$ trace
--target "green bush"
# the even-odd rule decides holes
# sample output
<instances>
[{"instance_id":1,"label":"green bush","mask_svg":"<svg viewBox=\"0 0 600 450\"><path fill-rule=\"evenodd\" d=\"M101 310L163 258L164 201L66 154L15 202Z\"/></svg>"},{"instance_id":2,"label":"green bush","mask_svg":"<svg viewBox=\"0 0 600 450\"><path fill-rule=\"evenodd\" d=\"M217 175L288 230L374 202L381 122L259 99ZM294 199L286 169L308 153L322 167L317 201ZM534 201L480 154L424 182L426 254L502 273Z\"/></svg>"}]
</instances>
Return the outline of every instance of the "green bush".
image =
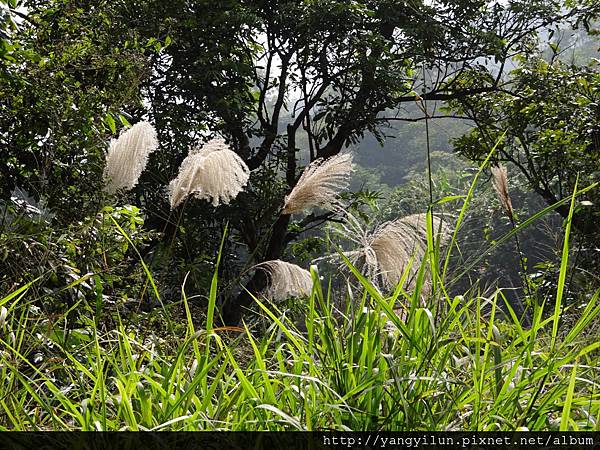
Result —
<instances>
[{"instance_id":1,"label":"green bush","mask_svg":"<svg viewBox=\"0 0 600 450\"><path fill-rule=\"evenodd\" d=\"M78 319L81 304L93 305L98 316L105 309L123 305L128 300L140 305L149 300L155 301L146 286L146 277L139 265L138 256L131 245L141 248L152 238L152 234L143 229L143 216L138 208L133 206L106 207L98 214L60 229L53 224L51 216L35 206L15 198L10 204L6 204L1 208L4 219L0 228L0 248L4 250L0 256L0 284L3 292L9 292L31 282L29 295L35 299L34 305L43 310L47 317L68 316L69 323ZM128 240L116 228L115 222L128 232Z\"/></svg>"}]
</instances>

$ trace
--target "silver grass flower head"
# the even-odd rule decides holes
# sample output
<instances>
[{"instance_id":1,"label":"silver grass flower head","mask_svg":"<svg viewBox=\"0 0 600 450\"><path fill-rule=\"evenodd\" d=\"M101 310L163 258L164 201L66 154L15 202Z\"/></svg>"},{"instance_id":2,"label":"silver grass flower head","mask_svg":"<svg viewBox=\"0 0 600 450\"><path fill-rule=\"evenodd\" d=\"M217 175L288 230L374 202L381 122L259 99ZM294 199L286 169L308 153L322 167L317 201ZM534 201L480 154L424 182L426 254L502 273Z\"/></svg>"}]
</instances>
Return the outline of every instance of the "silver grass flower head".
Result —
<instances>
[{"instance_id":1,"label":"silver grass flower head","mask_svg":"<svg viewBox=\"0 0 600 450\"><path fill-rule=\"evenodd\" d=\"M410 268L408 280L413 279L417 272L427 250L427 214L414 214L385 223L376 229L369 240L368 247L373 256L366 258L366 263L371 266L373 270L378 270L385 285L389 288L396 286L401 279L412 258L413 262ZM450 235L448 226L440 218L433 216L433 235L444 243Z\"/></svg>"},{"instance_id":2,"label":"silver grass flower head","mask_svg":"<svg viewBox=\"0 0 600 450\"><path fill-rule=\"evenodd\" d=\"M269 284L264 293L265 297L272 301L277 302L283 301L291 297L300 297L310 295L313 285L312 278L310 272L294 264L279 260L270 260L255 265L254 268L264 270L267 274L269 278Z\"/></svg>"},{"instance_id":3,"label":"silver grass flower head","mask_svg":"<svg viewBox=\"0 0 600 450\"><path fill-rule=\"evenodd\" d=\"M182 163L180 167L178 176L169 184L169 196L172 209L176 207L188 196L193 194L196 198L210 200L214 206L221 204L227 204L237 197L249 180L250 172L244 161L221 139L214 139L198 149L192 150Z\"/></svg>"},{"instance_id":4,"label":"silver grass flower head","mask_svg":"<svg viewBox=\"0 0 600 450\"><path fill-rule=\"evenodd\" d=\"M491 166L492 180L493 187L496 192L502 206L508 217L512 220L514 216L514 211L508 189L507 168L503 165L496 166L492 167Z\"/></svg>"},{"instance_id":5,"label":"silver grass flower head","mask_svg":"<svg viewBox=\"0 0 600 450\"><path fill-rule=\"evenodd\" d=\"M348 153L336 155L326 159L321 158L314 161L306 167L296 185L290 193L286 196L283 210L283 214L292 214L301 212L312 207L319 206L330 210L336 203L336 197L340 192L348 187L350 175L354 169L353 158L352 154Z\"/></svg>"},{"instance_id":6,"label":"silver grass flower head","mask_svg":"<svg viewBox=\"0 0 600 450\"><path fill-rule=\"evenodd\" d=\"M105 181L105 190L111 194L121 189L130 190L136 185L143 170L145 169L149 155L158 148L157 134L153 126L147 121L137 123L120 135L118 139L113 139L110 144L106 158L106 163L103 177Z\"/></svg>"},{"instance_id":7,"label":"silver grass flower head","mask_svg":"<svg viewBox=\"0 0 600 450\"><path fill-rule=\"evenodd\" d=\"M405 287L410 287L418 272L420 263L426 254L427 246L427 214L415 214L384 223L379 226L372 231L367 230L358 218L347 211L343 214L344 222L337 225L333 230L337 234L344 240L349 240L358 247L354 250L342 252L354 266L360 268L367 277L372 280L376 288L394 288L402 278L405 270L409 270ZM445 244L451 235L449 226L438 217L433 216L433 227L434 237L440 240L441 245ZM339 260L339 254L333 254L315 259L314 262L323 260L328 261ZM383 286L379 286L378 279L381 279ZM341 264L342 271L346 264Z\"/></svg>"}]
</instances>

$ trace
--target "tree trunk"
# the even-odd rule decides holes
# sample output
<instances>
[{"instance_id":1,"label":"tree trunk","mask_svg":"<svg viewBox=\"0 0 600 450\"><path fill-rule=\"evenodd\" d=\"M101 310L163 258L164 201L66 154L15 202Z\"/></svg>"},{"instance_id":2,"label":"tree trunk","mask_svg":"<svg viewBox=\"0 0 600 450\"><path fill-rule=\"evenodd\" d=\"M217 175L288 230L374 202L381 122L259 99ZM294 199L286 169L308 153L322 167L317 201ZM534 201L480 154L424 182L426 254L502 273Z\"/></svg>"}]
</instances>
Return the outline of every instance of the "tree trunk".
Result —
<instances>
[{"instance_id":1,"label":"tree trunk","mask_svg":"<svg viewBox=\"0 0 600 450\"><path fill-rule=\"evenodd\" d=\"M264 270L256 270L254 274L250 280L235 299L231 299L227 302L223 304L221 311L223 324L230 326L234 326L238 325L244 313L253 303L253 295L256 295L266 288L269 280ZM274 225L268 248L262 260L265 261L275 259L279 259L283 253L286 243L287 230L291 215L280 215Z\"/></svg>"}]
</instances>

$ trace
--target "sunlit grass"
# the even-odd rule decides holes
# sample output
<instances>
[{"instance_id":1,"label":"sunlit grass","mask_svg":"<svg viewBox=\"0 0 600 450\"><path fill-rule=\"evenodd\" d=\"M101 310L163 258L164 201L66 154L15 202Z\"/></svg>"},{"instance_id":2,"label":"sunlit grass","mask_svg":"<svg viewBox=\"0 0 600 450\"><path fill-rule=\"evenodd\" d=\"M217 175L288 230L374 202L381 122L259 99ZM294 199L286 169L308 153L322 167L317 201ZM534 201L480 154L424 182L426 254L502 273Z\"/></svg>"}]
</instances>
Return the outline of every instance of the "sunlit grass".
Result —
<instances>
[{"instance_id":1,"label":"sunlit grass","mask_svg":"<svg viewBox=\"0 0 600 450\"><path fill-rule=\"evenodd\" d=\"M245 325L243 329L195 328L184 293L183 300L188 312L186 331L167 338L137 333L135 329L121 325L109 332L100 333L92 321L70 335L68 342L60 342L59 332L40 337L42 322L32 324L26 308L13 307L2 331L0 414L3 429L20 430L55 429L106 430L296 430L341 429L438 430L597 429L600 406L597 371L599 341L588 345L578 339L600 312L597 292L571 330L554 340L553 326L558 316L537 311L531 327L524 330L508 305L508 320L499 310L505 299L500 291L487 298L440 298L445 305L436 322L436 305L422 305L419 296L398 291L391 297L381 296L368 280L355 273L365 292L341 314L335 314L330 293L322 290L317 273L313 273L316 286L307 306L306 332L301 334L285 315L256 298L256 303L273 324L260 336ZM401 321L391 308L401 299L408 302L406 321ZM53 360L35 361L36 346L52 348Z\"/></svg>"},{"instance_id":2,"label":"sunlit grass","mask_svg":"<svg viewBox=\"0 0 600 450\"><path fill-rule=\"evenodd\" d=\"M500 289L490 295L449 296L445 283L449 251L442 262L433 227L428 227L427 255L420 264L414 290L407 292L400 288L386 296L346 259L354 288L337 292L312 267L313 291L302 307L305 329L300 331L288 313L257 297L254 301L266 327L217 327L216 299L219 287L217 269L212 279L206 320L199 326L182 285L180 315L167 313L176 306L163 304L157 317L162 332L126 323L116 316L117 326L110 330L99 327L90 306L78 329L66 330L66 321L49 321L33 308L36 299L28 296L31 283L5 296L0 303L5 310L0 328L0 430L327 430L600 430L600 396L599 392L600 340L589 338L595 331L591 328L600 313L599 290L566 330L562 325L563 305L561 301L567 277L570 215L566 227L561 275L552 305L534 304L530 326L524 328ZM144 266L151 287L159 294L149 269ZM431 294L424 295L425 280L432 284ZM394 310L403 309L402 319Z\"/></svg>"}]
</instances>

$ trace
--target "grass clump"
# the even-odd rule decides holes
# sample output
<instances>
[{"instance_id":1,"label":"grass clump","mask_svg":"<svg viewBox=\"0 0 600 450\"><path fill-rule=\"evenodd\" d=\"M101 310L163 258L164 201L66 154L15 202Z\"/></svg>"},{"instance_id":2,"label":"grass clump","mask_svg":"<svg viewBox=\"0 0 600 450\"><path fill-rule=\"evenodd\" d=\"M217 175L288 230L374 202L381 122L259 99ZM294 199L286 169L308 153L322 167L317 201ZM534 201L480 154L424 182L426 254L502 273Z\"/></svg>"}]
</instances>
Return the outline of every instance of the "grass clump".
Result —
<instances>
[{"instance_id":1,"label":"grass clump","mask_svg":"<svg viewBox=\"0 0 600 450\"><path fill-rule=\"evenodd\" d=\"M543 304L535 310L531 327L524 329L500 290L488 297L448 297L438 277L437 297L423 304L418 285L412 294L400 288L387 297L347 261L363 291L340 312L333 299L339 293L323 289L317 271L312 270L314 287L305 306L305 329L301 332L284 313L256 298L256 303L271 325L260 334L245 324L243 328L217 328L212 325L218 282L211 285L209 323L200 329L194 321L184 291L182 297L186 328L166 335L142 334L121 322L114 330L100 332L92 320L66 335L55 321L53 329L47 329L47 321L36 313L27 299L27 286L0 301L7 310L2 326L0 364L0 425L7 430L380 430L597 430L600 413L600 397L598 393L599 341L588 345L590 328L600 313L599 292L595 294L570 330L560 331L561 308L547 314ZM405 305L405 320L401 320L394 310L400 302Z\"/></svg>"},{"instance_id":2,"label":"grass clump","mask_svg":"<svg viewBox=\"0 0 600 450\"><path fill-rule=\"evenodd\" d=\"M460 222L473 191L468 192L444 261L440 260L440 241L430 209L425 217L425 246L420 259L407 264L393 292L383 293L376 280L366 277L343 252L339 253L351 275L346 288L332 288L312 266L310 292L302 306L301 324L269 302L253 298L266 329L243 323L241 327L217 327L218 269L223 242L210 288L206 318L198 321L182 287L180 303L163 304L150 330L125 322L117 315L114 329L99 328L92 308L75 329L67 327L67 316L49 319L35 306L36 298L28 295L35 280L0 299L0 430L474 430L600 430L600 354L596 326L600 312L600 290L595 292L578 316L565 327L563 319L569 308L563 301L567 277L570 224L576 200L574 193L566 228L558 288L552 302L532 303L530 326L524 327L500 288L490 295L472 294L449 296L446 272ZM503 240L540 217L539 213L512 230ZM147 266L142 263L152 289L158 294L158 289ZM409 288L404 282L415 274Z\"/></svg>"}]
</instances>

